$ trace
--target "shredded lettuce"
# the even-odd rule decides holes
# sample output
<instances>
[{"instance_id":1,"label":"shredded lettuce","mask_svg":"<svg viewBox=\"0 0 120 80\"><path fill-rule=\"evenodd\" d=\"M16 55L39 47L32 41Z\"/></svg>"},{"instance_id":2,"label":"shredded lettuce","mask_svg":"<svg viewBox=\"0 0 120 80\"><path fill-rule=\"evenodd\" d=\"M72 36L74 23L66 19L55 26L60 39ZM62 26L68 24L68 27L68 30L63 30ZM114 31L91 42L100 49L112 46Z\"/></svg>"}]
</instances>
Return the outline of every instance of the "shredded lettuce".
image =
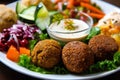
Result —
<instances>
[{"instance_id":1,"label":"shredded lettuce","mask_svg":"<svg viewBox=\"0 0 120 80\"><path fill-rule=\"evenodd\" d=\"M100 61L95 64L92 65L89 69L89 73L94 73L98 72L107 71L115 69L120 66L120 52L116 52L113 57L113 60L108 60Z\"/></svg>"},{"instance_id":2,"label":"shredded lettuce","mask_svg":"<svg viewBox=\"0 0 120 80\"><path fill-rule=\"evenodd\" d=\"M91 38L99 34L100 32L100 28L98 27L93 27L90 31L89 35L83 40L83 42L88 43Z\"/></svg>"},{"instance_id":3,"label":"shredded lettuce","mask_svg":"<svg viewBox=\"0 0 120 80\"><path fill-rule=\"evenodd\" d=\"M120 52L116 52L113 57L114 61L114 63L118 66L120 66Z\"/></svg>"},{"instance_id":4,"label":"shredded lettuce","mask_svg":"<svg viewBox=\"0 0 120 80\"><path fill-rule=\"evenodd\" d=\"M49 35L46 33L42 33L40 34L36 33L34 34L35 38L36 39L30 40L29 41L29 49L32 50L37 42L41 40L50 39Z\"/></svg>"},{"instance_id":5,"label":"shredded lettuce","mask_svg":"<svg viewBox=\"0 0 120 80\"><path fill-rule=\"evenodd\" d=\"M47 33L43 33L39 35L41 41L42 40L49 39L49 37Z\"/></svg>"},{"instance_id":6,"label":"shredded lettuce","mask_svg":"<svg viewBox=\"0 0 120 80\"><path fill-rule=\"evenodd\" d=\"M104 60L106 61L100 61L90 67L90 73L92 73L99 72L112 70L117 68L117 67L114 62L109 60Z\"/></svg>"},{"instance_id":7,"label":"shredded lettuce","mask_svg":"<svg viewBox=\"0 0 120 80\"><path fill-rule=\"evenodd\" d=\"M62 63L61 63L58 65L57 65L53 68L49 70L36 66L31 62L31 57L29 57L26 55L20 55L20 61L19 59L18 65L22 66L32 71L37 72L44 74L65 74L69 73L67 69L64 67Z\"/></svg>"},{"instance_id":8,"label":"shredded lettuce","mask_svg":"<svg viewBox=\"0 0 120 80\"><path fill-rule=\"evenodd\" d=\"M54 68L50 69L46 69L39 67L35 65L31 62L31 57L29 57L26 55L20 55L20 59L18 63L19 65L24 67L32 71L37 72L44 74L66 74L71 73L64 67L63 63L61 63L55 66ZM95 73L100 72L107 71L115 69L120 66L120 52L116 52L114 55L113 60L108 60L100 61L95 64L94 64L91 66L90 67L88 71L85 72L88 73Z\"/></svg>"},{"instance_id":9,"label":"shredded lettuce","mask_svg":"<svg viewBox=\"0 0 120 80\"><path fill-rule=\"evenodd\" d=\"M39 40L30 40L29 43L29 49L32 50L37 42Z\"/></svg>"}]
</instances>

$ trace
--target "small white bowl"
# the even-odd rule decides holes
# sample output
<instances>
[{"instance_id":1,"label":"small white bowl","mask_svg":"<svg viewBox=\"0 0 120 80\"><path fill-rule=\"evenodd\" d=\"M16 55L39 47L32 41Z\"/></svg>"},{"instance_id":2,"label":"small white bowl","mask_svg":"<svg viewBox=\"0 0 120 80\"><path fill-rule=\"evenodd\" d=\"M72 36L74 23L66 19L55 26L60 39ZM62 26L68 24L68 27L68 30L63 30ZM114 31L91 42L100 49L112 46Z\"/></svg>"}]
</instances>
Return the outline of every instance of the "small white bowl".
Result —
<instances>
[{"instance_id":1,"label":"small white bowl","mask_svg":"<svg viewBox=\"0 0 120 80\"><path fill-rule=\"evenodd\" d=\"M51 25L47 27L47 31L50 37L54 39L59 41L66 42L78 40L82 40L83 39L88 35L93 24L93 21L91 17L85 13L81 12L79 12L79 17L80 15L81 19L71 19L73 18L69 19L72 20L74 24L74 25L78 25L78 31L77 29L75 30L67 30L63 29L64 25L64 23L65 19L61 20L59 24L57 24L57 22L50 24Z\"/></svg>"}]
</instances>

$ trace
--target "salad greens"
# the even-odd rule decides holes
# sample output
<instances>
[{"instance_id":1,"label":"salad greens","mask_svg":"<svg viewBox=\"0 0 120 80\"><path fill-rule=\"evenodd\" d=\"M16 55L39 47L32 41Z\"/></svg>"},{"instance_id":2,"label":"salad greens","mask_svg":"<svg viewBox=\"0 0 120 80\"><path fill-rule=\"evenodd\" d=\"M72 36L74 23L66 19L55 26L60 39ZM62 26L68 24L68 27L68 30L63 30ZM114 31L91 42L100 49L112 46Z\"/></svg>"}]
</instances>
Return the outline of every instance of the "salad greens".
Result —
<instances>
[{"instance_id":1,"label":"salad greens","mask_svg":"<svg viewBox=\"0 0 120 80\"><path fill-rule=\"evenodd\" d=\"M65 74L69 73L67 69L64 67L62 63L61 63L58 65L57 65L53 68L49 70L36 66L35 65L31 63L31 57L29 57L26 55L20 55L20 59L18 63L18 65L22 66L32 71L39 72L45 74Z\"/></svg>"},{"instance_id":2,"label":"salad greens","mask_svg":"<svg viewBox=\"0 0 120 80\"><path fill-rule=\"evenodd\" d=\"M49 37L47 33L43 33L39 35L41 41L42 40L49 39Z\"/></svg>"},{"instance_id":3,"label":"salad greens","mask_svg":"<svg viewBox=\"0 0 120 80\"><path fill-rule=\"evenodd\" d=\"M58 25L63 18L63 15L60 13L56 13L58 14L55 14L52 16L51 17L50 23L58 22Z\"/></svg>"},{"instance_id":4,"label":"salad greens","mask_svg":"<svg viewBox=\"0 0 120 80\"><path fill-rule=\"evenodd\" d=\"M24 67L28 69L33 71L38 72L45 74L66 74L70 72L64 67L63 63L61 63L58 65L57 65L53 68L49 70L43 69L45 68L38 67L33 64L32 65L31 58L25 55L21 55L20 58L19 62L18 63L19 65ZM88 71L86 72L89 73L94 73L98 72L107 71L115 69L120 66L120 52L116 52L113 57L113 60L108 60L100 61L96 63L91 66L90 67ZM47 33L43 33L39 34L36 33L35 35L35 39L30 41L29 44L30 42L30 49L32 50L36 43L40 40L49 39L49 37ZM92 37L99 34L100 32L100 31L99 27L93 27L91 30L89 35L85 38L84 42L88 42ZM61 42L59 42L62 47L64 47L65 43Z\"/></svg>"},{"instance_id":5,"label":"salad greens","mask_svg":"<svg viewBox=\"0 0 120 80\"><path fill-rule=\"evenodd\" d=\"M100 61L95 64L91 66L89 70L91 74L92 73L99 72L112 70L115 69L120 66L120 52L116 52L113 57L113 60L108 60Z\"/></svg>"},{"instance_id":6,"label":"salad greens","mask_svg":"<svg viewBox=\"0 0 120 80\"><path fill-rule=\"evenodd\" d=\"M30 40L29 43L29 49L32 50L37 42L39 41L37 40Z\"/></svg>"},{"instance_id":7,"label":"salad greens","mask_svg":"<svg viewBox=\"0 0 120 80\"><path fill-rule=\"evenodd\" d=\"M36 33L34 34L35 38L35 39L29 41L29 49L32 50L37 42L40 40L50 39L48 38L50 38L47 33L43 33L39 34L40 33Z\"/></svg>"},{"instance_id":8,"label":"salad greens","mask_svg":"<svg viewBox=\"0 0 120 80\"><path fill-rule=\"evenodd\" d=\"M64 67L63 63L59 63L61 64L55 66L55 67L51 69L48 69L48 70L34 65L33 63L32 65L31 58L32 57L28 57L27 55L20 55L20 59L18 63L19 65L24 67L32 71L39 72L43 74L66 74L71 73ZM100 61L95 64L94 64L91 66L90 67L88 71L86 72L89 73L93 73L107 71L115 69L120 66L120 52L116 52L114 55L113 60L108 60Z\"/></svg>"},{"instance_id":9,"label":"salad greens","mask_svg":"<svg viewBox=\"0 0 120 80\"><path fill-rule=\"evenodd\" d=\"M90 73L92 73L99 72L112 70L117 68L117 67L114 62L115 61L106 60L104 61L100 61L90 67Z\"/></svg>"},{"instance_id":10,"label":"salad greens","mask_svg":"<svg viewBox=\"0 0 120 80\"><path fill-rule=\"evenodd\" d=\"M42 68L38 67L31 63L31 58L26 55L22 55L21 54L20 59L18 63L19 65L24 67L32 71L39 72L46 74L50 73L49 72Z\"/></svg>"},{"instance_id":11,"label":"salad greens","mask_svg":"<svg viewBox=\"0 0 120 80\"><path fill-rule=\"evenodd\" d=\"M83 40L83 42L88 43L89 40L93 37L99 34L100 32L100 28L98 27L93 27L90 31L89 35Z\"/></svg>"},{"instance_id":12,"label":"salad greens","mask_svg":"<svg viewBox=\"0 0 120 80\"><path fill-rule=\"evenodd\" d=\"M93 27L91 30L89 35L88 35L86 39L89 40L93 37L99 34L100 32L100 28L98 27Z\"/></svg>"},{"instance_id":13,"label":"salad greens","mask_svg":"<svg viewBox=\"0 0 120 80\"><path fill-rule=\"evenodd\" d=\"M120 66L120 52L116 52L113 57L114 61L114 63L118 66Z\"/></svg>"}]
</instances>

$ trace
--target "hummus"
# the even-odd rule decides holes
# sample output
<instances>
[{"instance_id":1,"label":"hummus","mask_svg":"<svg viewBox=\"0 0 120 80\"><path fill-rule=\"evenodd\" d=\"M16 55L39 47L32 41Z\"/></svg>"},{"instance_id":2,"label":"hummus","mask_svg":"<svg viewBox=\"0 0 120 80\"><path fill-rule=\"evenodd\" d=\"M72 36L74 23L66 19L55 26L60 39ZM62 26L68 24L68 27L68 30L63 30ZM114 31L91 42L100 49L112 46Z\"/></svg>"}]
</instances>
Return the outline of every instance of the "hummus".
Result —
<instances>
[{"instance_id":1,"label":"hummus","mask_svg":"<svg viewBox=\"0 0 120 80\"><path fill-rule=\"evenodd\" d=\"M69 19L73 21L73 24L72 25L74 29L70 29L66 28L66 26L65 21L68 19L64 19L62 20L58 23L59 22L52 23L48 28L48 33L50 36L51 37L57 40L59 40L65 42L76 40L80 40L87 36L89 33L89 31L90 29L88 24L81 20L73 19Z\"/></svg>"}]
</instances>

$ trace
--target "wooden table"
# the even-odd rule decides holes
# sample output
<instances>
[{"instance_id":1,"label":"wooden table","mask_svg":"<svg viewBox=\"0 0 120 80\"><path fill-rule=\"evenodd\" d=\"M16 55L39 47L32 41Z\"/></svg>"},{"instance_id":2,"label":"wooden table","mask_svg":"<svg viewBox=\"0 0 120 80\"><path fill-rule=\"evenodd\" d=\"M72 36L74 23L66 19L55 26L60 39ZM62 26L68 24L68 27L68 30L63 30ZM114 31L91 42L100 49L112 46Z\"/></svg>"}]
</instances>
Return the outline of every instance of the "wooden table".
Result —
<instances>
[{"instance_id":1,"label":"wooden table","mask_svg":"<svg viewBox=\"0 0 120 80\"><path fill-rule=\"evenodd\" d=\"M6 66L2 63L0 61L0 80L40 80L35 78L34 78L20 73L13 70ZM112 74L108 76L102 78L96 79L94 80L112 80L110 79L115 80L120 80L120 71L117 72ZM103 0L117 6L120 8L120 0ZM13 1L16 1L14 0L0 0L0 5L2 3L3 4L7 4Z\"/></svg>"}]
</instances>

